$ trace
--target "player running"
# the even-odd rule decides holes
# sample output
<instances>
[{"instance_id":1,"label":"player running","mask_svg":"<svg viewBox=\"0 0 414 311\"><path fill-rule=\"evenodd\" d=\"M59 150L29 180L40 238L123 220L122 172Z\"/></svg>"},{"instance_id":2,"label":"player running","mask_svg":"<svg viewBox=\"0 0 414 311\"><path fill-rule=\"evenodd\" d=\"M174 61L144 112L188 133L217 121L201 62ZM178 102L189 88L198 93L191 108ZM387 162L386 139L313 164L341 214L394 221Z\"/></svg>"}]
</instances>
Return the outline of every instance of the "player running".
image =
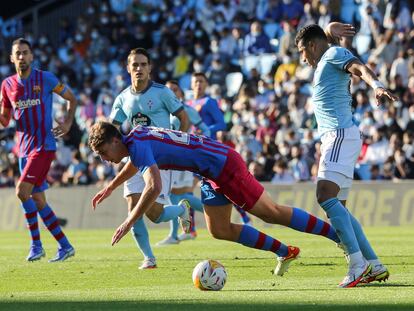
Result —
<instances>
[{"instance_id":1,"label":"player running","mask_svg":"<svg viewBox=\"0 0 414 311\"><path fill-rule=\"evenodd\" d=\"M152 69L150 55L145 49L137 48L130 51L127 61L127 69L131 79L131 85L118 95L111 111L110 118L115 125L120 126L126 120L131 127L138 125L155 126L165 128L170 128L170 114L177 116L181 123L180 130L186 131L189 127L188 117L182 104L166 86L150 81L151 67ZM166 222L178 217L182 220L185 227L190 227L189 205L188 201L182 201L175 205L171 205L169 197L171 186L171 171L161 171L162 185L162 191L145 213L149 219L155 223ZM143 218L139 217L132 228L133 237L144 256L143 264L138 269L147 269L156 268L156 260L149 242L148 232ZM124 196L127 200L129 213L133 210L140 198L146 182L140 172L124 183Z\"/></svg>"},{"instance_id":2,"label":"player running","mask_svg":"<svg viewBox=\"0 0 414 311\"><path fill-rule=\"evenodd\" d=\"M351 105L352 99L350 92L350 76L355 75L359 77L374 89L378 105L381 99L388 99L395 102L396 98L378 80L374 73L357 59L349 50L338 46L329 46L328 41L337 37L338 30L331 25L328 29L329 40L322 28L317 25L307 25L298 32L295 41L302 58L309 65L315 69L313 84L314 91L312 96L319 133L321 137L321 156L319 164L317 187L316 191L317 201L326 213L337 233L349 256L349 270L347 274L339 285L341 287L353 287L362 282L382 281L390 277L387 269L379 260L367 239L358 221L345 207L352 183L355 164L360 153L362 143L361 134L358 129L353 118ZM352 26L333 23L340 27L352 28Z\"/></svg>"},{"instance_id":3,"label":"player running","mask_svg":"<svg viewBox=\"0 0 414 311\"><path fill-rule=\"evenodd\" d=\"M116 231L112 239L112 245L118 242L153 203L161 191L160 169L187 170L203 176L201 191L206 221L209 232L216 238L235 242L250 247L270 251L278 255L278 263L274 273L278 275L283 275L292 261L298 258L300 248L288 246L248 225L230 223L232 204L236 204L266 222L284 225L299 231L325 236L335 242L339 242L338 236L330 225L300 209L284 206L274 203L263 187L248 171L245 163L237 152L229 147L210 138L171 130L139 126L132 130L128 136L123 136L111 123L99 122L92 127L89 138L89 146L104 160L119 164L123 157L130 156L131 160L106 187L95 195L92 201L93 208L111 194L112 191L139 171L143 172L143 177L146 182L141 198L131 213Z\"/></svg>"}]
</instances>

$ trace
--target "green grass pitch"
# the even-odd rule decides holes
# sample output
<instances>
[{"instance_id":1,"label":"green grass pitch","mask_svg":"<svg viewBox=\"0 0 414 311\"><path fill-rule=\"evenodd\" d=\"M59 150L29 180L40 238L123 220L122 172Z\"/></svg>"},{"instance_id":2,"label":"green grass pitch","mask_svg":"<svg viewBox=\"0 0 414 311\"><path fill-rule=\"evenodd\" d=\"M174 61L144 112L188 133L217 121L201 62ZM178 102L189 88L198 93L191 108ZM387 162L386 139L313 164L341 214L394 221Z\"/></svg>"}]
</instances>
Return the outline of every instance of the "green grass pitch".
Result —
<instances>
[{"instance_id":1,"label":"green grass pitch","mask_svg":"<svg viewBox=\"0 0 414 311\"><path fill-rule=\"evenodd\" d=\"M198 239L172 246L154 249L158 262L158 269L143 271L136 269L142 259L130 235L114 247L109 246L113 230L67 230L67 234L76 248L76 256L63 263L48 263L46 259L31 263L25 261L28 249L28 237L26 232L0 232L0 310L58 310L211 310L348 310L414 310L414 228L405 227L367 228L366 232L376 250L391 272L391 276L387 283L375 283L351 289L340 289L336 286L346 273L346 264L340 250L329 240L311 235L299 233L289 229L275 226L262 228L263 231L278 238L287 243L301 247L301 258L291 265L289 272L283 277L277 278L270 273L276 264L272 253L259 251L211 238L205 230L200 230ZM193 287L191 277L193 267L200 261L208 258L217 259L223 263L228 273L227 283L221 292L203 292ZM56 252L56 245L48 233L41 230L48 259ZM167 228L150 228L150 235L152 244L166 236Z\"/></svg>"}]
</instances>

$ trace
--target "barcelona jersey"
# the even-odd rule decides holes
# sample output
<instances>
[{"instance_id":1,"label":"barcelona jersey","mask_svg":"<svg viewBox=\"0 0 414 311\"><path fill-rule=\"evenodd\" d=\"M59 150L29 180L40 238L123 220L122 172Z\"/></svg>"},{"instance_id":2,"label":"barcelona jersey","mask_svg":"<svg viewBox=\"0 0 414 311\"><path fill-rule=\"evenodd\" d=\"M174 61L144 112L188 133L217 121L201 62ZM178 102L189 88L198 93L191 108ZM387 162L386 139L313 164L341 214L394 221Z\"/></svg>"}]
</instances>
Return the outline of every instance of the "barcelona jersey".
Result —
<instances>
[{"instance_id":1,"label":"barcelona jersey","mask_svg":"<svg viewBox=\"0 0 414 311\"><path fill-rule=\"evenodd\" d=\"M210 179L215 180L219 177L226 163L229 147L218 142L208 137L195 135L172 130L150 127L144 127L138 126L131 131L128 136L123 137L123 141L126 145L128 149L132 163L138 168L142 170L155 164L161 169L184 170L194 172Z\"/></svg>"},{"instance_id":2,"label":"barcelona jersey","mask_svg":"<svg viewBox=\"0 0 414 311\"><path fill-rule=\"evenodd\" d=\"M17 137L18 157L26 157L35 151L52 151L56 150L56 141L52 132L53 121L52 116L52 100L53 92L62 95L66 92L66 87L50 72L32 69L28 78L22 79L16 74L5 79L1 85L1 105L5 108L11 109L13 119L15 120Z\"/></svg>"}]
</instances>

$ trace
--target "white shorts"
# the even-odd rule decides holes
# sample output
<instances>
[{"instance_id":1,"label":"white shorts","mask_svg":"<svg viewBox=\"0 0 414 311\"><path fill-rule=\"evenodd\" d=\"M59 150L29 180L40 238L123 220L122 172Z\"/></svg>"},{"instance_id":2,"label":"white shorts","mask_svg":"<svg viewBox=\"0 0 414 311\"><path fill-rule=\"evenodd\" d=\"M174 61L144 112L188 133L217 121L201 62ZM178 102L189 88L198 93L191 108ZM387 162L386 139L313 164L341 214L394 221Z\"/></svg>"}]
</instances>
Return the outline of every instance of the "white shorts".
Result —
<instances>
[{"instance_id":1,"label":"white shorts","mask_svg":"<svg viewBox=\"0 0 414 311\"><path fill-rule=\"evenodd\" d=\"M340 129L324 133L321 138L321 155L318 172L318 180L329 180L337 184L342 189L338 195L338 199L346 199L353 181L354 169L355 165L361 150L362 142L361 134L357 126L353 126L345 129Z\"/></svg>"},{"instance_id":2,"label":"white shorts","mask_svg":"<svg viewBox=\"0 0 414 311\"><path fill-rule=\"evenodd\" d=\"M124 198L125 198L132 194L140 194L144 191L145 183L141 172L139 172L124 183ZM171 188L171 170L160 170L160 172L162 183L162 188L161 192L159 196L156 200L156 202L165 205L170 205L171 203L169 196Z\"/></svg>"},{"instance_id":3,"label":"white shorts","mask_svg":"<svg viewBox=\"0 0 414 311\"><path fill-rule=\"evenodd\" d=\"M186 171L172 171L172 188L192 187L194 182L194 175L192 172Z\"/></svg>"}]
</instances>

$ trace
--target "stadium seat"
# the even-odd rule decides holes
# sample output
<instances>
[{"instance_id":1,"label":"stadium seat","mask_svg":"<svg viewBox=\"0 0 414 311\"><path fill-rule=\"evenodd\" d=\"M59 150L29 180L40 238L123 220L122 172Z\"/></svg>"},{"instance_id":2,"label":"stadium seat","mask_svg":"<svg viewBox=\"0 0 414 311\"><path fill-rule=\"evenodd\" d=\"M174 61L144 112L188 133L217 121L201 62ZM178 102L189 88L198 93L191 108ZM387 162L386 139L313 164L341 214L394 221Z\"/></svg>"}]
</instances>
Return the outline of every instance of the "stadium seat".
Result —
<instances>
[{"instance_id":1,"label":"stadium seat","mask_svg":"<svg viewBox=\"0 0 414 311\"><path fill-rule=\"evenodd\" d=\"M228 73L226 76L225 83L226 81L227 95L228 97L232 97L238 94L238 93L243 81L243 76L241 72L234 72L232 73Z\"/></svg>"},{"instance_id":2,"label":"stadium seat","mask_svg":"<svg viewBox=\"0 0 414 311\"><path fill-rule=\"evenodd\" d=\"M251 70L251 69L256 68L259 70L259 57L254 55L247 55L249 56L245 56L242 61L242 70L245 75L249 75Z\"/></svg>"},{"instance_id":3,"label":"stadium seat","mask_svg":"<svg viewBox=\"0 0 414 311\"><path fill-rule=\"evenodd\" d=\"M274 64L275 64L277 58L275 54L262 54L259 59L260 63L260 72L262 76L266 75L271 72L272 69Z\"/></svg>"},{"instance_id":4,"label":"stadium seat","mask_svg":"<svg viewBox=\"0 0 414 311\"><path fill-rule=\"evenodd\" d=\"M280 38L281 32L282 34L282 29L280 25L277 23L270 23L264 25L263 28L264 33L270 38L268 39Z\"/></svg>"}]
</instances>

